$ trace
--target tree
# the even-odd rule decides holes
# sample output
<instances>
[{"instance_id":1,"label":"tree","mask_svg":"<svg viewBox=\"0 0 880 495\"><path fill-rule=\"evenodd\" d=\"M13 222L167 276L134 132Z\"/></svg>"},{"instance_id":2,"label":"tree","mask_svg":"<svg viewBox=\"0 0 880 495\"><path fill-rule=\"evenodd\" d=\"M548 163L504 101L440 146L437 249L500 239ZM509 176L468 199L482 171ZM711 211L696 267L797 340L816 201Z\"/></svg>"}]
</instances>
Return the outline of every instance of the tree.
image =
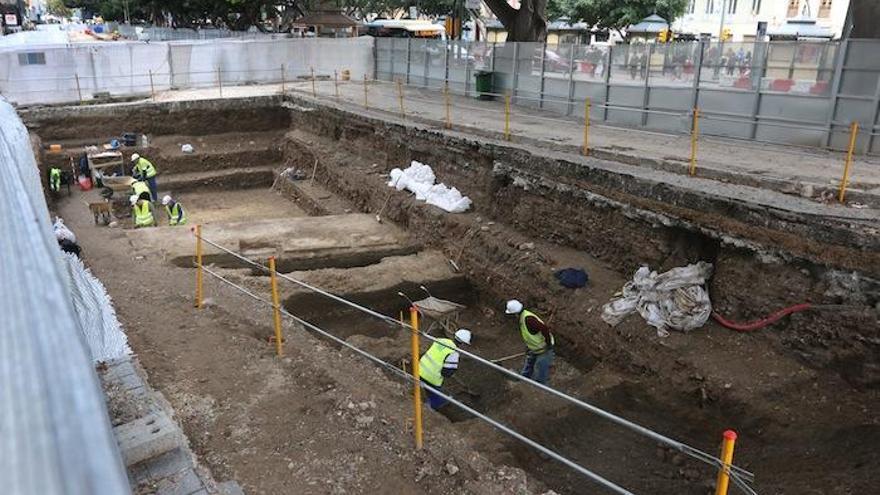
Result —
<instances>
[{"instance_id":1,"label":"tree","mask_svg":"<svg viewBox=\"0 0 880 495\"><path fill-rule=\"evenodd\" d=\"M46 7L47 11L51 14L63 18L69 18L72 14L71 9L66 6L62 0L48 0Z\"/></svg>"},{"instance_id":2,"label":"tree","mask_svg":"<svg viewBox=\"0 0 880 495\"><path fill-rule=\"evenodd\" d=\"M574 22L581 21L601 29L613 29L619 32L628 26L639 22L648 16L655 13L667 20L670 24L685 11L689 0L560 0L555 7L557 12L568 17Z\"/></svg>"},{"instance_id":3,"label":"tree","mask_svg":"<svg viewBox=\"0 0 880 495\"><path fill-rule=\"evenodd\" d=\"M485 0L486 4L502 24L507 31L507 41L542 41L546 38L547 20L546 15L548 0L521 0L520 7L516 9L509 5L506 0Z\"/></svg>"}]
</instances>

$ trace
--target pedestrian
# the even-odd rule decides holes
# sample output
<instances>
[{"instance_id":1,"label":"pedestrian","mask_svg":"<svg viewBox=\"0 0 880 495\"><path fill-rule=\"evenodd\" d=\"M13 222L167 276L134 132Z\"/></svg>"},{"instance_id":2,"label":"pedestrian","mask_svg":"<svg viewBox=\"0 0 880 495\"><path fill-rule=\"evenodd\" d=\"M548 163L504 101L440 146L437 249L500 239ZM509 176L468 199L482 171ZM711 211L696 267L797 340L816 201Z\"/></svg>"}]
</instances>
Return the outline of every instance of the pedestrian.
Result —
<instances>
[{"instance_id":1,"label":"pedestrian","mask_svg":"<svg viewBox=\"0 0 880 495\"><path fill-rule=\"evenodd\" d=\"M187 219L185 211L182 205L176 201L169 195L165 195L162 200L162 203L165 207L170 226L175 226L187 224Z\"/></svg>"},{"instance_id":2,"label":"pedestrian","mask_svg":"<svg viewBox=\"0 0 880 495\"><path fill-rule=\"evenodd\" d=\"M431 408L437 410L446 404L447 400L433 391L442 392L442 386L445 378L449 378L457 371L460 357L456 343L470 345L472 337L471 330L463 328L456 331L454 335L454 340L446 338L437 339L419 360L419 377L431 386L426 388L428 401Z\"/></svg>"},{"instance_id":3,"label":"pedestrian","mask_svg":"<svg viewBox=\"0 0 880 495\"><path fill-rule=\"evenodd\" d=\"M514 299L507 301L505 313L518 318L518 326L523 340L527 348L525 361L521 375L546 385L549 379L550 368L555 357L555 338L547 325L533 312L525 309L520 301Z\"/></svg>"},{"instance_id":4,"label":"pedestrian","mask_svg":"<svg viewBox=\"0 0 880 495\"><path fill-rule=\"evenodd\" d=\"M130 202L132 206L132 215L135 228L151 227L155 225L155 220L153 212L153 205L151 201L143 199L139 199L135 194L130 197Z\"/></svg>"},{"instance_id":5,"label":"pedestrian","mask_svg":"<svg viewBox=\"0 0 880 495\"><path fill-rule=\"evenodd\" d=\"M157 184L156 179L157 171L154 165L149 161L135 152L131 157L131 161L133 164L132 176L137 180L147 182L151 195L151 201L158 201Z\"/></svg>"}]
</instances>

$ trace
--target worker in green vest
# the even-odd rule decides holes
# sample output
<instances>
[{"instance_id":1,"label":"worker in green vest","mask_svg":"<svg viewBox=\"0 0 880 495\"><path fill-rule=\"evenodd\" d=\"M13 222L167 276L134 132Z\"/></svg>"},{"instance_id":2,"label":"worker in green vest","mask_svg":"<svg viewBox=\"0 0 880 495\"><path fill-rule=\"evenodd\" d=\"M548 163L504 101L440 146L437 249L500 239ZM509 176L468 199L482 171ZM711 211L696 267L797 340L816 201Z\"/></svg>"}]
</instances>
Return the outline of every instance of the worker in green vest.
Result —
<instances>
[{"instance_id":1,"label":"worker in green vest","mask_svg":"<svg viewBox=\"0 0 880 495\"><path fill-rule=\"evenodd\" d=\"M139 199L138 196L133 195L129 198L132 205L132 215L135 228L149 227L155 225L155 221L153 213L153 205L149 200Z\"/></svg>"},{"instance_id":2,"label":"worker in green vest","mask_svg":"<svg viewBox=\"0 0 880 495\"><path fill-rule=\"evenodd\" d=\"M176 201L169 195L165 195L162 200L162 204L164 205L169 221L169 225L172 226L183 225L187 223L187 219L185 211L182 205Z\"/></svg>"},{"instance_id":3,"label":"worker in green vest","mask_svg":"<svg viewBox=\"0 0 880 495\"><path fill-rule=\"evenodd\" d=\"M432 409L437 410L449 401L433 392L435 390L441 392L444 379L452 376L458 368L460 354L456 343L470 345L472 336L470 330L462 328L455 332L454 339L442 338L436 340L421 358L419 364L419 377L430 386L426 388L429 404Z\"/></svg>"},{"instance_id":4,"label":"worker in green vest","mask_svg":"<svg viewBox=\"0 0 880 495\"><path fill-rule=\"evenodd\" d=\"M139 155L140 154L135 153L131 155L132 169L132 176L139 181L145 181L148 185L151 196L151 201L158 201L157 184L156 179L157 171L154 165L149 161Z\"/></svg>"},{"instance_id":5,"label":"worker in green vest","mask_svg":"<svg viewBox=\"0 0 880 495\"><path fill-rule=\"evenodd\" d=\"M49 182L50 190L55 193L60 192L61 182L61 169L55 167L51 167L49 174Z\"/></svg>"},{"instance_id":6,"label":"worker in green vest","mask_svg":"<svg viewBox=\"0 0 880 495\"><path fill-rule=\"evenodd\" d=\"M133 195L137 197L139 201L142 200L151 201L152 196L149 187L147 183L143 181L137 181L133 182L131 186Z\"/></svg>"},{"instance_id":7,"label":"worker in green vest","mask_svg":"<svg viewBox=\"0 0 880 495\"><path fill-rule=\"evenodd\" d=\"M518 326L523 340L527 348L525 361L521 375L546 385L549 379L550 368L555 357L555 338L543 320L534 313L525 309L522 303L517 300L509 300L506 304L505 313L518 318Z\"/></svg>"}]
</instances>

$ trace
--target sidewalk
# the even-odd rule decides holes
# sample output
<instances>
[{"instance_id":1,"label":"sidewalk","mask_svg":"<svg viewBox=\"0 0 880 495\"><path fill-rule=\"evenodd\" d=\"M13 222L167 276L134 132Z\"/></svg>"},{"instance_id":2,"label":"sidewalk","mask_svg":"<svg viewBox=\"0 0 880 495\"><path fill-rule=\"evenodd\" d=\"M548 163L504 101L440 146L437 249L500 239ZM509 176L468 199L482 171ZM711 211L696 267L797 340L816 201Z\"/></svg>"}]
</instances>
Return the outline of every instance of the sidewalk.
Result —
<instances>
[{"instance_id":1,"label":"sidewalk","mask_svg":"<svg viewBox=\"0 0 880 495\"><path fill-rule=\"evenodd\" d=\"M821 149L778 145L716 137L700 137L698 143L697 166L700 177L771 189L776 191L820 199L821 195L837 197L836 193L844 168L845 154ZM591 156L678 173L687 174L690 156L690 135L678 135L596 124L592 122L588 133ZM514 104L511 108L510 127L513 141L552 148L558 151L579 151L583 142L583 120L568 118L553 112L528 108ZM504 132L504 101L486 101L451 95L450 118L455 129L497 134ZM861 203L880 208L880 156L854 156L846 200L851 203ZM404 108L408 118L442 125L446 113L443 91L404 86ZM400 116L400 103L397 88L393 83L378 81L368 85L367 97L370 110L382 110ZM339 99L348 105L364 106L364 85L358 82L339 83ZM334 82L318 80L315 85L317 97L335 99ZM287 85L287 89L312 96L312 82L297 82ZM575 113L583 113L583 109L575 109Z\"/></svg>"}]
</instances>

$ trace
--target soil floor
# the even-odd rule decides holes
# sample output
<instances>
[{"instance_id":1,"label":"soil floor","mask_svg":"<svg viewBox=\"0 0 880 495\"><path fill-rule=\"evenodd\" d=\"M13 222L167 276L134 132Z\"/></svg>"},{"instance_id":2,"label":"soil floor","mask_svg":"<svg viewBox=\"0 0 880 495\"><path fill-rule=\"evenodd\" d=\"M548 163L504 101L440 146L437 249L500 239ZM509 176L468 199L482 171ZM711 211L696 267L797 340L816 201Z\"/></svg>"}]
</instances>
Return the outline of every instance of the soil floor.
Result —
<instances>
[{"instance_id":1,"label":"soil floor","mask_svg":"<svg viewBox=\"0 0 880 495\"><path fill-rule=\"evenodd\" d=\"M218 481L235 478L248 493L541 493L550 489L560 493L597 493L601 490L570 470L450 407L442 415L426 411L426 450L413 452L409 392L391 370L383 370L324 339L315 337L286 322L285 356L279 360L267 340L272 331L271 310L208 276L206 308L193 309L194 270L173 265L148 246L133 245L122 229L96 226L83 201L96 201L97 191L75 192L55 207L80 240L86 262L107 287L132 345L154 384L172 403L196 453ZM659 339L639 320L632 317L614 331L634 346L661 346L701 372L692 376L659 376L623 370L597 352L562 352L554 370L552 386L713 454L722 430L733 426L742 433L737 462L759 474L756 487L760 493L815 494L869 493L877 480L878 464L873 447L880 439L877 393L854 390L832 371L809 369L769 345L759 353L753 337L725 332L712 324L696 333ZM711 494L714 470L595 416L468 362L448 388L453 395L636 493ZM178 199L187 207L191 224L303 216L303 209L269 188L183 192ZM558 288L559 310L589 313L583 332L600 323L598 311L626 280L622 274L583 253L532 238L549 280L555 268L582 265L590 274L590 287L571 292ZM409 338L389 326L328 305L308 309L314 323L398 366L409 358ZM523 348L511 322L499 312L497 301L474 292L460 298L468 307L458 322L475 332L473 351L491 359L521 352ZM268 280L247 270L218 270L232 280L268 297ZM483 222L470 213L462 218L500 239L525 240L510 227ZM354 164L345 172L385 189L370 164ZM721 383L738 401L717 397L707 383ZM394 301L392 315L405 305L391 288L383 298ZM723 410L722 403L748 403L749 409ZM169 137L159 143L171 150L181 138ZM350 205L335 195L329 199L336 209ZM522 362L518 357L502 363L514 371Z\"/></svg>"}]
</instances>

